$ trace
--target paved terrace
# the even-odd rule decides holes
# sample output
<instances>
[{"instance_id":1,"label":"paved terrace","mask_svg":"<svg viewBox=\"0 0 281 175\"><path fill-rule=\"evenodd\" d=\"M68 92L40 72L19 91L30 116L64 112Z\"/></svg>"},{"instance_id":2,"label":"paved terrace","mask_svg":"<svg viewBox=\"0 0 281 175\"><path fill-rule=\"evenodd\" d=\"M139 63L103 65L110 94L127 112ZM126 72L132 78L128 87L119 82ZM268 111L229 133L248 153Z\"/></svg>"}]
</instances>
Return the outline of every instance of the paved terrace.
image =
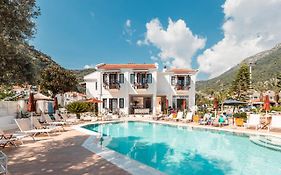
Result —
<instances>
[{"instance_id":1,"label":"paved terrace","mask_svg":"<svg viewBox=\"0 0 281 175\"><path fill-rule=\"evenodd\" d=\"M24 139L24 145L17 147L9 147L2 150L8 155L9 161L8 166L10 174L15 175L23 175L21 174L30 175L40 174L42 175L57 174L61 175L66 174L80 175L93 174L97 175L110 174L118 175L119 174L125 175L130 174L123 170L81 146L83 142L90 136L75 130L71 127L67 127L65 132L53 134L51 138L44 136L40 136L36 137L37 141L34 142L31 138ZM267 130L263 130L257 131L253 129L237 128L232 128L231 126L221 127L223 128L208 126L202 126L195 123L186 124L186 123L166 121L153 121L159 123L167 123L172 125L197 127L216 130L252 134L257 134L273 135L281 138L281 131L267 132ZM152 121L152 120L143 118L131 118L130 120Z\"/></svg>"}]
</instances>

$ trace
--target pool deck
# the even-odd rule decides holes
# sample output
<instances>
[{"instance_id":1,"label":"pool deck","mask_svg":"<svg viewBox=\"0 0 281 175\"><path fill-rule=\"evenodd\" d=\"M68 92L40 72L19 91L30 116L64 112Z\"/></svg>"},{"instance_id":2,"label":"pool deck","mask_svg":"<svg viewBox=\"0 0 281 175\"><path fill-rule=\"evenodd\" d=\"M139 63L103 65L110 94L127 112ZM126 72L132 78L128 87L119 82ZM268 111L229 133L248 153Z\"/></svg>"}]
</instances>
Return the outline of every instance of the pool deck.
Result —
<instances>
[{"instance_id":1,"label":"pool deck","mask_svg":"<svg viewBox=\"0 0 281 175\"><path fill-rule=\"evenodd\" d=\"M99 155L89 150L82 146L91 136L86 133L81 132L71 127L66 127L66 131L59 133L54 133L50 138L46 136L40 136L36 137L37 142L29 138L24 139L24 144L17 147L8 147L3 150L8 156L9 160L8 165L9 172L11 175L24 174L29 175L42 174L40 175L49 174L71 174L76 175L85 174L108 174L125 175L129 173L103 158ZM193 123L186 123L167 121L156 121L146 118L126 118L125 121L146 121L164 124L169 124L177 126L188 126L192 128L199 128L237 133L243 133L256 135L256 134L276 136L281 138L281 131L268 132L267 130L260 130L241 128L234 128L231 126L220 127L204 126ZM83 124L93 123L97 123L95 122L89 122Z\"/></svg>"}]
</instances>

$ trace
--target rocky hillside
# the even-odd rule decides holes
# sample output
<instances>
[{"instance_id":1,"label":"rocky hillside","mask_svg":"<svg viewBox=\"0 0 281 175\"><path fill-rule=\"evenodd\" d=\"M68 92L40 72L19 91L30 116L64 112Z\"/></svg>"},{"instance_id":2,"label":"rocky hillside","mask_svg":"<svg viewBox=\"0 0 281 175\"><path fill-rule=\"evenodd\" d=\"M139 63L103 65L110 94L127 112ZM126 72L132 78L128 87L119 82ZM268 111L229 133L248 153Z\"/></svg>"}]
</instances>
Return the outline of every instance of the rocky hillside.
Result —
<instances>
[{"instance_id":1,"label":"rocky hillside","mask_svg":"<svg viewBox=\"0 0 281 175\"><path fill-rule=\"evenodd\" d=\"M244 60L239 64L235 66L221 75L215 78L209 80L203 81L197 81L197 91L206 92L210 89L225 89L229 88L236 75L240 65L245 63L248 64L252 63L252 76L253 88L257 90L261 90L274 89L276 81L276 75L281 73L281 44L278 44L273 48L269 50L259 53L253 56L249 57Z\"/></svg>"}]
</instances>

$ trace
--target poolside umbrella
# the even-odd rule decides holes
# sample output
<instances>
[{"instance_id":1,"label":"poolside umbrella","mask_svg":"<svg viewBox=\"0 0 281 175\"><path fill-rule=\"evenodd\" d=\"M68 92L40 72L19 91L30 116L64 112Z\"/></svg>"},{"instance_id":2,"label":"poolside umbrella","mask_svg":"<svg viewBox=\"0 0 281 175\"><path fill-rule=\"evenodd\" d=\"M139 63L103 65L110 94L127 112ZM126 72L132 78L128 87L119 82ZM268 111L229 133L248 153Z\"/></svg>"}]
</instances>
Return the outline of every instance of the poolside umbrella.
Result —
<instances>
[{"instance_id":1,"label":"poolside umbrella","mask_svg":"<svg viewBox=\"0 0 281 175\"><path fill-rule=\"evenodd\" d=\"M33 118L33 112L37 111L36 110L35 102L34 98L34 94L31 92L30 91L28 102L28 109L27 109L31 114L31 122L30 120L31 128L33 126L32 122Z\"/></svg>"},{"instance_id":2,"label":"poolside umbrella","mask_svg":"<svg viewBox=\"0 0 281 175\"><path fill-rule=\"evenodd\" d=\"M54 97L54 102L53 106L55 113L57 109L58 111L58 102L57 97Z\"/></svg>"},{"instance_id":3,"label":"poolside umbrella","mask_svg":"<svg viewBox=\"0 0 281 175\"><path fill-rule=\"evenodd\" d=\"M264 101L264 109L266 112L267 114L267 111L271 110L270 109L270 102L269 97L267 94Z\"/></svg>"},{"instance_id":4,"label":"poolside umbrella","mask_svg":"<svg viewBox=\"0 0 281 175\"><path fill-rule=\"evenodd\" d=\"M34 94L32 93L29 94L28 105L28 109L27 107L28 112L35 112L36 110L35 102L34 98Z\"/></svg>"},{"instance_id":5,"label":"poolside umbrella","mask_svg":"<svg viewBox=\"0 0 281 175\"><path fill-rule=\"evenodd\" d=\"M216 118L218 107L218 102L217 98L214 98L213 107L215 111L215 116Z\"/></svg>"}]
</instances>

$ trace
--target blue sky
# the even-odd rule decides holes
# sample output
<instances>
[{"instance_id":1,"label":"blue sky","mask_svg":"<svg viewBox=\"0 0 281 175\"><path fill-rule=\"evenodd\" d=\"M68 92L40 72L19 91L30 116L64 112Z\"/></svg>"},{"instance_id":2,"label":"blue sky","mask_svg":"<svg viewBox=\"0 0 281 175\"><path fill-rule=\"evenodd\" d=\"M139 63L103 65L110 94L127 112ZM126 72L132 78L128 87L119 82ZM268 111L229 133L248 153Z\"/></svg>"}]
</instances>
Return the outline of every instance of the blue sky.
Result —
<instances>
[{"instance_id":1,"label":"blue sky","mask_svg":"<svg viewBox=\"0 0 281 175\"><path fill-rule=\"evenodd\" d=\"M150 63L157 62L161 65L191 67L200 70L199 79L205 79L217 76L247 57L269 48L281 41L281 10L281 1L252 0L136 0L38 0L37 4L41 10L41 15L37 20L37 33L31 42L36 48L49 55L57 62L67 69L81 69L86 65L94 65L98 63ZM263 10L267 13L259 13Z\"/></svg>"}]
</instances>

